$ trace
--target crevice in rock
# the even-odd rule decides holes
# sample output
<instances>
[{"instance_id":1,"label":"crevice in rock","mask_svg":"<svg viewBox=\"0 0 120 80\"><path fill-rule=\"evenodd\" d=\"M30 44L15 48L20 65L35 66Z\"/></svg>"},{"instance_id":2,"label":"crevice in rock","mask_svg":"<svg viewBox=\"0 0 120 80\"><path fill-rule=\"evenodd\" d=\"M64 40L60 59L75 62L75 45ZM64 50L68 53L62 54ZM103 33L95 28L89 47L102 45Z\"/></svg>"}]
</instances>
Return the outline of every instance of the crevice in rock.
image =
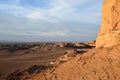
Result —
<instances>
[{"instance_id":1,"label":"crevice in rock","mask_svg":"<svg viewBox=\"0 0 120 80\"><path fill-rule=\"evenodd\" d=\"M118 20L113 27L112 30L116 30L117 27L120 22L120 20Z\"/></svg>"}]
</instances>

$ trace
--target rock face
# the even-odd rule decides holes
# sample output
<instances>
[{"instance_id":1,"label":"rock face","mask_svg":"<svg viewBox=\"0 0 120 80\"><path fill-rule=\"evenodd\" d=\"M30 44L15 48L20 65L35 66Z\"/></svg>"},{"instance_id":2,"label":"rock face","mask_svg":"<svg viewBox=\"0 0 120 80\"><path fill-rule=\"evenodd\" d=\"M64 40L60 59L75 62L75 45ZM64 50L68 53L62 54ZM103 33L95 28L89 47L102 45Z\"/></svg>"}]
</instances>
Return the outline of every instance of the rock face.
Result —
<instances>
[{"instance_id":1,"label":"rock face","mask_svg":"<svg viewBox=\"0 0 120 80\"><path fill-rule=\"evenodd\" d=\"M112 47L112 46L120 43L120 0L105 0L103 5L102 14L102 23L101 28L98 35L96 42L96 47Z\"/></svg>"}]
</instances>

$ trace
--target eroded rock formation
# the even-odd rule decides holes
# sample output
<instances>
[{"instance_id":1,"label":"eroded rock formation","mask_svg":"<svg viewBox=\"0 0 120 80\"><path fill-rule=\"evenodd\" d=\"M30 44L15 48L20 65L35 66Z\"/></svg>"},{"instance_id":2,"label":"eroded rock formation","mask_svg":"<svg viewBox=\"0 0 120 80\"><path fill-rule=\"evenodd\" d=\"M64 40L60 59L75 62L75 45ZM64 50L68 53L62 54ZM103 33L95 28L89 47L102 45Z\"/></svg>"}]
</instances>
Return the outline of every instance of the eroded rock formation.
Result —
<instances>
[{"instance_id":1,"label":"eroded rock formation","mask_svg":"<svg viewBox=\"0 0 120 80\"><path fill-rule=\"evenodd\" d=\"M103 5L102 14L102 23L101 28L98 35L96 43L96 47L113 47L111 46L116 45L120 43L120 0L105 0Z\"/></svg>"}]
</instances>

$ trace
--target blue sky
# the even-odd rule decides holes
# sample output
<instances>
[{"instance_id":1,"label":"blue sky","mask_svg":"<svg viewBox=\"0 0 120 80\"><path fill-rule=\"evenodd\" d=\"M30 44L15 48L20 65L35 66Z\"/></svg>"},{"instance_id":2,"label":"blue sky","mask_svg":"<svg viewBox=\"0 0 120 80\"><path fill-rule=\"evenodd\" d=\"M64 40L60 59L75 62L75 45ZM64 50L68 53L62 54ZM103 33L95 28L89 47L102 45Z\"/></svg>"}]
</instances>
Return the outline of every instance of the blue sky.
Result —
<instances>
[{"instance_id":1,"label":"blue sky","mask_svg":"<svg viewBox=\"0 0 120 80\"><path fill-rule=\"evenodd\" d=\"M59 0L0 0L0 40L11 41L84 41L95 40L99 29L101 24L101 9L103 2L103 0Z\"/></svg>"}]
</instances>

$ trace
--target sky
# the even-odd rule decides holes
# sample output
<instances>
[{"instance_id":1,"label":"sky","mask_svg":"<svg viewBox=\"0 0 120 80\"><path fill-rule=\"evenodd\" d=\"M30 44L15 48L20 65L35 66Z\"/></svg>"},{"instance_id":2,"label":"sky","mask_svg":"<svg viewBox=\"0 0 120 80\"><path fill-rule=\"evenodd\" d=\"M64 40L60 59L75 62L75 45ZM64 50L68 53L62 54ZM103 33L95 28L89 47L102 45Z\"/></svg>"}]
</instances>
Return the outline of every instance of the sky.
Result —
<instances>
[{"instance_id":1,"label":"sky","mask_svg":"<svg viewBox=\"0 0 120 80\"><path fill-rule=\"evenodd\" d=\"M101 12L103 1L104 0L0 0L0 40L3 41L21 41L28 42L51 41L84 41L95 40L98 33L99 29L101 25Z\"/></svg>"}]
</instances>

